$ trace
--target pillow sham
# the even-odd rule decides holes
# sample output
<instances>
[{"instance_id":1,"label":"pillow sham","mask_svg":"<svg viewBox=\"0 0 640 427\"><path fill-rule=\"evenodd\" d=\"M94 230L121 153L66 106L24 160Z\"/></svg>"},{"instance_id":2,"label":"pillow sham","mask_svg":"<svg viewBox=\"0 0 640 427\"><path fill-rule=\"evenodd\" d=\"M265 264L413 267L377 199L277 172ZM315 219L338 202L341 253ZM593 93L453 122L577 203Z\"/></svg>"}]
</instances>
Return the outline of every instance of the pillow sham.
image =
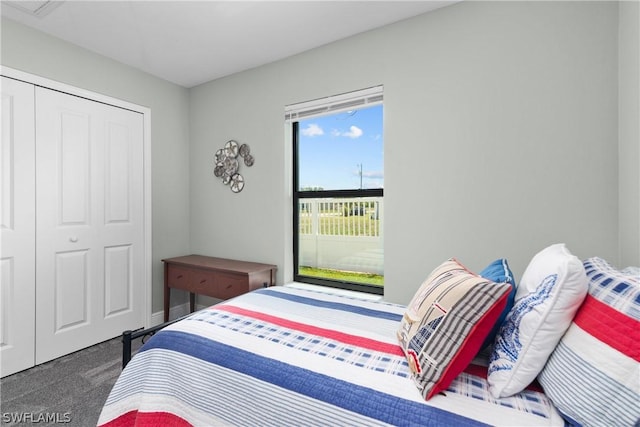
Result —
<instances>
[{"instance_id":1,"label":"pillow sham","mask_svg":"<svg viewBox=\"0 0 640 427\"><path fill-rule=\"evenodd\" d=\"M511 290L508 297L506 305L495 324L486 338L481 347L481 350L486 348L492 345L500 327L503 323L507 315L513 306L515 298L516 288L515 279L506 259L502 258L503 259L497 259L480 272L479 275L492 281L498 283L507 283L511 285Z\"/></svg>"},{"instance_id":2,"label":"pillow sham","mask_svg":"<svg viewBox=\"0 0 640 427\"><path fill-rule=\"evenodd\" d=\"M435 269L422 284L412 299L405 312L398 331L398 338L413 374L413 378L423 397L427 400L439 392L447 388L451 382L469 363L475 356L484 340L505 306L511 287L508 283L496 283L472 273L455 259L449 259Z\"/></svg>"},{"instance_id":3,"label":"pillow sham","mask_svg":"<svg viewBox=\"0 0 640 427\"><path fill-rule=\"evenodd\" d=\"M488 380L490 393L496 398L507 397L521 391L534 380L544 366L549 356L569 326L578 308L586 296L588 285L586 274L581 261L568 250L564 244L555 244L544 249L534 256L525 271L516 292L515 302L496 338L490 358Z\"/></svg>"},{"instance_id":4,"label":"pillow sham","mask_svg":"<svg viewBox=\"0 0 640 427\"><path fill-rule=\"evenodd\" d=\"M632 426L640 424L640 270L628 269L618 271L603 259L595 257L583 261L589 281L589 292L566 333L552 354L538 378L545 392L568 422L575 425L601 425Z\"/></svg>"}]
</instances>

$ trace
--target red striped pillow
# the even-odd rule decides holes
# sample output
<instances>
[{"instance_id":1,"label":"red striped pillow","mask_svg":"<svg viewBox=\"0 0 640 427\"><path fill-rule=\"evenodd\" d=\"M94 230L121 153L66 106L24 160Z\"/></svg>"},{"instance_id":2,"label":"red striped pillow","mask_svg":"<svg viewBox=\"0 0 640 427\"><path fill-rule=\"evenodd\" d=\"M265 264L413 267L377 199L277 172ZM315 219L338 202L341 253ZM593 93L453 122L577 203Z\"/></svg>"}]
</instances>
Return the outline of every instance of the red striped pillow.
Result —
<instances>
[{"instance_id":1,"label":"red striped pillow","mask_svg":"<svg viewBox=\"0 0 640 427\"><path fill-rule=\"evenodd\" d=\"M632 426L640 424L640 275L620 273L601 258L592 258L583 262L589 279L589 293L569 328L552 354L538 378L546 393L570 424Z\"/></svg>"},{"instance_id":2,"label":"red striped pillow","mask_svg":"<svg viewBox=\"0 0 640 427\"><path fill-rule=\"evenodd\" d=\"M450 259L435 269L420 287L407 308L398 332L398 337L412 370L414 379L423 396L428 399L448 387L452 380L465 369L476 354L506 305L511 288L509 283L496 283L472 273L455 259Z\"/></svg>"}]
</instances>

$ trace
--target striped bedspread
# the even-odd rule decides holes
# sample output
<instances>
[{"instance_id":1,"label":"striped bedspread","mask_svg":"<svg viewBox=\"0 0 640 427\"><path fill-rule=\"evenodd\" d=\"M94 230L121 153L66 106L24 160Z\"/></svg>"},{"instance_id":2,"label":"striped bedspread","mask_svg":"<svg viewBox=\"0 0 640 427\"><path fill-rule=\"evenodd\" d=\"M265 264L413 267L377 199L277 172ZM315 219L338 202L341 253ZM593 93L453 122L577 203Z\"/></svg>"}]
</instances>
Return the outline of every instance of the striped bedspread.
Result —
<instances>
[{"instance_id":1,"label":"striped bedspread","mask_svg":"<svg viewBox=\"0 0 640 427\"><path fill-rule=\"evenodd\" d=\"M495 400L491 398L484 377L486 369L473 365L453 382L447 392L424 402L410 376L409 369L395 335L404 310L402 306L289 287L278 286L252 292L201 311L164 329L152 337L125 368L106 401L98 425L111 426L136 425L343 426L383 425L418 426L507 425L527 426L562 425L562 420L543 394L532 389L511 398Z\"/></svg>"}]
</instances>

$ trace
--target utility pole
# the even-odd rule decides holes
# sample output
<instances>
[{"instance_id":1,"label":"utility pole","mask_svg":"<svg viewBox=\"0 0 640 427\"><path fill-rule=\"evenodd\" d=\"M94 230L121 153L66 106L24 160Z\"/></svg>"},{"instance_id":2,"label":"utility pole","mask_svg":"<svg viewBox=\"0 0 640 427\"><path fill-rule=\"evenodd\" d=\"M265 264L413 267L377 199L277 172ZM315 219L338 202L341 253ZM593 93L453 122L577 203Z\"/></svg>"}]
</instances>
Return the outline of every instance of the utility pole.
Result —
<instances>
[{"instance_id":1,"label":"utility pole","mask_svg":"<svg viewBox=\"0 0 640 427\"><path fill-rule=\"evenodd\" d=\"M358 164L359 169L360 185L360 189L362 189L362 179L363 175L362 170L362 164Z\"/></svg>"}]
</instances>

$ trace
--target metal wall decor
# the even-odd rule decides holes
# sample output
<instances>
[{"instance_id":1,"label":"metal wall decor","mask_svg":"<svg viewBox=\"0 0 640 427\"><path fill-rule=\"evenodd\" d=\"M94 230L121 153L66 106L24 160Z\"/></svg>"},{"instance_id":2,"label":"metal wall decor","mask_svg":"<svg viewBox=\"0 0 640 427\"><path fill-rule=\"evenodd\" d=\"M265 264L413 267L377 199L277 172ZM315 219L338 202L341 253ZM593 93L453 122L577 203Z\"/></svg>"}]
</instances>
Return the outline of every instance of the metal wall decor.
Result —
<instances>
[{"instance_id":1,"label":"metal wall decor","mask_svg":"<svg viewBox=\"0 0 640 427\"><path fill-rule=\"evenodd\" d=\"M239 144L234 140L229 140L224 147L218 150L215 154L215 160L214 175L222 180L223 184L229 185L232 192L239 193L244 187L244 177L239 173L240 163L239 157L247 167L251 167L254 163L254 158L250 153L250 147L246 144Z\"/></svg>"}]
</instances>

